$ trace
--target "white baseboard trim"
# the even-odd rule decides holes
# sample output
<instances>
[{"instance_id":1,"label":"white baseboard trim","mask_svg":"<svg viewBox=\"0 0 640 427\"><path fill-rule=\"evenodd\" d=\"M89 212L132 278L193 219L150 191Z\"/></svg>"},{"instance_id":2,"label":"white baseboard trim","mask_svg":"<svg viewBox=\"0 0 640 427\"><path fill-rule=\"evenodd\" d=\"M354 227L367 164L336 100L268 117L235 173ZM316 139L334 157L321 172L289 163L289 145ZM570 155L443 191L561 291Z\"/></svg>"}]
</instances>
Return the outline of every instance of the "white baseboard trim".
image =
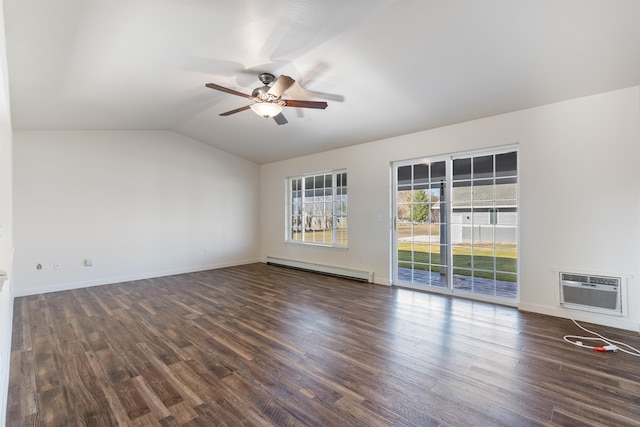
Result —
<instances>
[{"instance_id":1,"label":"white baseboard trim","mask_svg":"<svg viewBox=\"0 0 640 427\"><path fill-rule=\"evenodd\" d=\"M534 313L569 319L601 325L616 328L632 331L640 333L640 323L636 321L631 320L614 316L610 316L578 310L572 310L560 307L553 307L524 303L520 303L517 308L521 311L532 312ZM568 333L574 333L569 331Z\"/></svg>"},{"instance_id":2,"label":"white baseboard trim","mask_svg":"<svg viewBox=\"0 0 640 427\"><path fill-rule=\"evenodd\" d=\"M365 281L369 283L374 283L373 277L374 273L373 272L348 268L307 262L267 256L266 263L275 265L288 267L328 274L342 277L351 278L356 280Z\"/></svg>"},{"instance_id":3,"label":"white baseboard trim","mask_svg":"<svg viewBox=\"0 0 640 427\"><path fill-rule=\"evenodd\" d=\"M244 260L191 267L161 271L140 273L130 275L100 278L92 280L59 284L52 286L38 288L15 290L13 297L19 297L49 293L83 288L95 286L99 286L146 279L176 275L236 266L262 262L260 259Z\"/></svg>"}]
</instances>

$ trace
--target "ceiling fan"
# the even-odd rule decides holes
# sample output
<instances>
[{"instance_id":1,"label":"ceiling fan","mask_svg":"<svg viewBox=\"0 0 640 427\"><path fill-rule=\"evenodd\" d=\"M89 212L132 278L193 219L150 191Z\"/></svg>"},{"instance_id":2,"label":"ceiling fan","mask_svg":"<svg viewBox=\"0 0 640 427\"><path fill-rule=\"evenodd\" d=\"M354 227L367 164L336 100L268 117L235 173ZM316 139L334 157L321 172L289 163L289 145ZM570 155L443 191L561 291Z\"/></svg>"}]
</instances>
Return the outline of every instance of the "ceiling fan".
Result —
<instances>
[{"instance_id":1,"label":"ceiling fan","mask_svg":"<svg viewBox=\"0 0 640 427\"><path fill-rule=\"evenodd\" d=\"M246 94L212 83L207 83L205 86L212 89L239 96L253 100L252 104L222 113L219 116L226 116L250 109L260 116L267 118L273 118L279 126L289 123L282 113L283 107L313 108L318 109L325 109L327 106L327 102L284 99L280 98L296 81L290 77L285 75L281 75L276 79L274 75L269 73L263 73L258 76L264 86L254 89L251 95Z\"/></svg>"}]
</instances>

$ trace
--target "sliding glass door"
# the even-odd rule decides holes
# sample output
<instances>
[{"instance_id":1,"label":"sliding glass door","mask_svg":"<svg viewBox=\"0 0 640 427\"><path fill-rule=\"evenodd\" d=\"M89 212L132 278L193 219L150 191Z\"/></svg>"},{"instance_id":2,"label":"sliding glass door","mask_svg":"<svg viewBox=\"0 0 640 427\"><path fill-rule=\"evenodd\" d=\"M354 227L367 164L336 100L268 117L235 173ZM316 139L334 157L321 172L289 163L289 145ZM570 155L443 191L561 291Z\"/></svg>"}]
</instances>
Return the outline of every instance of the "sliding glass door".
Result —
<instances>
[{"instance_id":1,"label":"sliding glass door","mask_svg":"<svg viewBox=\"0 0 640 427\"><path fill-rule=\"evenodd\" d=\"M505 298L517 298L517 151L509 151L494 154L464 155L452 159L452 170L451 236L453 273L453 289Z\"/></svg>"},{"instance_id":2,"label":"sliding glass door","mask_svg":"<svg viewBox=\"0 0 640 427\"><path fill-rule=\"evenodd\" d=\"M395 244L395 281L442 288L447 287L447 264L448 244L447 239L445 186L446 182L446 161L421 161L400 163L396 165L394 238Z\"/></svg>"},{"instance_id":3,"label":"sliding glass door","mask_svg":"<svg viewBox=\"0 0 640 427\"><path fill-rule=\"evenodd\" d=\"M516 301L518 295L517 248L518 225L517 220L518 203L517 190L517 150L512 148L480 153L461 154L444 158L412 160L393 164L394 182L393 279L395 284L452 293L466 293Z\"/></svg>"}]
</instances>

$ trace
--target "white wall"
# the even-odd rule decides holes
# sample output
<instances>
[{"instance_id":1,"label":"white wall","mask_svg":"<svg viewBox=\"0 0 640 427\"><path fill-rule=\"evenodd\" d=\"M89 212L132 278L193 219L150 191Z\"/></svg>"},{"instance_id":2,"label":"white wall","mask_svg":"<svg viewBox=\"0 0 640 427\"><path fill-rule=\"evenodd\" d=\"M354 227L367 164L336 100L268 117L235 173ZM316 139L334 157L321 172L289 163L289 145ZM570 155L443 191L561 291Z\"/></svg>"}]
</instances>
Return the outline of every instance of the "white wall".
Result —
<instances>
[{"instance_id":1,"label":"white wall","mask_svg":"<svg viewBox=\"0 0 640 427\"><path fill-rule=\"evenodd\" d=\"M374 271L376 284L390 284L390 223L390 164L394 161L518 143L520 164L520 309L566 317L634 330L638 330L640 315L640 170L640 89L634 87L616 91L365 144L261 166L261 257L272 256ZM285 181L286 176L347 167L349 199L349 250L344 250L284 243ZM560 308L557 278L553 271L559 268L580 272L619 274L632 276L628 281L628 312L625 318L566 311Z\"/></svg>"},{"instance_id":2,"label":"white wall","mask_svg":"<svg viewBox=\"0 0 640 427\"><path fill-rule=\"evenodd\" d=\"M170 131L14 131L14 292L16 296L178 273L259 261L259 183L259 167L253 163L228 154ZM83 265L85 258L92 258L94 266ZM53 269L56 261L61 262L61 268Z\"/></svg>"}]
</instances>

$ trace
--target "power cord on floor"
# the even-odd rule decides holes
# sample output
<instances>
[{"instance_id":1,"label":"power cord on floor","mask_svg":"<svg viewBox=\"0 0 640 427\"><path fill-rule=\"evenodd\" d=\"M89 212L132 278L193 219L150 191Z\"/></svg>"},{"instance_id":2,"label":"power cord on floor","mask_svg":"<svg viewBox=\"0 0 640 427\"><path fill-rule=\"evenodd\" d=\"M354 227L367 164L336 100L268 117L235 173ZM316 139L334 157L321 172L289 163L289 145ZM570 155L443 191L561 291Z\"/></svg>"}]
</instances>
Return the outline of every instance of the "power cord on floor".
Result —
<instances>
[{"instance_id":1,"label":"power cord on floor","mask_svg":"<svg viewBox=\"0 0 640 427\"><path fill-rule=\"evenodd\" d=\"M585 337L573 335L565 335L564 340L574 345L585 348L591 349L595 351L606 352L612 351L615 352L620 351L630 355L640 357L640 350L637 349L625 343L609 339L580 325L573 319L571 319L576 326L588 333L595 335L592 337ZM603 343L606 345L596 346L585 345L583 341L598 341Z\"/></svg>"}]
</instances>

